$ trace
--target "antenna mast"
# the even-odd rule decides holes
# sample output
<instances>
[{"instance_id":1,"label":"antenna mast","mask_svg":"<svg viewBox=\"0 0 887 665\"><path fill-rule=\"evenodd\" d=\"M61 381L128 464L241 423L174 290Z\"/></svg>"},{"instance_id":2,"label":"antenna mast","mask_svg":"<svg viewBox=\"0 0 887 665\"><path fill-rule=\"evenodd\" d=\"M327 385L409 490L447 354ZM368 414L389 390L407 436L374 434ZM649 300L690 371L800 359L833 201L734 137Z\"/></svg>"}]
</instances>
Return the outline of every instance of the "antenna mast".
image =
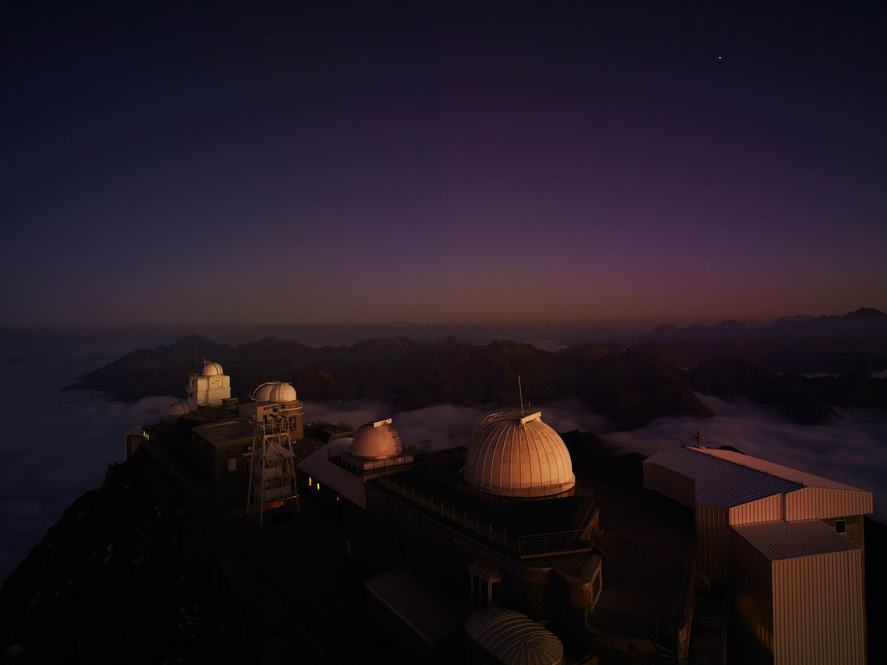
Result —
<instances>
[{"instance_id":1,"label":"antenna mast","mask_svg":"<svg viewBox=\"0 0 887 665\"><path fill-rule=\"evenodd\" d=\"M705 448L705 427L700 427L693 433L693 438L695 442L695 447L700 448Z\"/></svg>"},{"instance_id":2,"label":"antenna mast","mask_svg":"<svg viewBox=\"0 0 887 665\"><path fill-rule=\"evenodd\" d=\"M522 394L521 379L519 374L518 376L519 394L520 398L521 414L522 418L524 415L524 408Z\"/></svg>"}]
</instances>

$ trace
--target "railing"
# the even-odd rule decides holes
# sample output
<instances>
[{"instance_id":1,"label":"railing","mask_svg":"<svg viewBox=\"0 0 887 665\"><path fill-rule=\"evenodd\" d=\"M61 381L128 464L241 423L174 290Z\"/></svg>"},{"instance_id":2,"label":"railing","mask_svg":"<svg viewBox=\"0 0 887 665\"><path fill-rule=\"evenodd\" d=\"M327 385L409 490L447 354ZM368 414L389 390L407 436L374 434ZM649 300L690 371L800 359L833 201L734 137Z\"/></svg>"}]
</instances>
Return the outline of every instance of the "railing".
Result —
<instances>
[{"instance_id":1,"label":"railing","mask_svg":"<svg viewBox=\"0 0 887 665\"><path fill-rule=\"evenodd\" d=\"M591 549L593 542L577 538L574 531L562 532L525 535L520 537L520 555L524 558L529 558L564 552L587 551Z\"/></svg>"},{"instance_id":2,"label":"railing","mask_svg":"<svg viewBox=\"0 0 887 665\"><path fill-rule=\"evenodd\" d=\"M350 452L351 444L346 444L341 446L331 447L327 449L328 461L349 470L354 471L366 470L371 471L384 470L389 468L405 466L404 456L413 455L413 460L427 452L427 443L423 447L409 446L403 446L401 455L382 459L357 460L346 455ZM366 462L362 466L361 461Z\"/></svg>"},{"instance_id":3,"label":"railing","mask_svg":"<svg viewBox=\"0 0 887 665\"><path fill-rule=\"evenodd\" d=\"M571 524L575 530L579 530L583 528L589 516L595 507L594 502L594 495L592 489L587 489L583 500L571 519Z\"/></svg>"},{"instance_id":4,"label":"railing","mask_svg":"<svg viewBox=\"0 0 887 665\"><path fill-rule=\"evenodd\" d=\"M398 495L438 515L457 526L460 526L484 540L503 549L508 553L524 558L543 556L569 551L586 551L591 549L592 545L590 541L577 539L575 531L523 535L515 537L508 535L506 529L494 526L492 522L481 520L479 516L469 514L465 509L457 510L455 505L448 505L442 500L436 500L433 495L425 496L423 492L416 492L411 486L401 483L394 477L378 477L377 483Z\"/></svg>"}]
</instances>

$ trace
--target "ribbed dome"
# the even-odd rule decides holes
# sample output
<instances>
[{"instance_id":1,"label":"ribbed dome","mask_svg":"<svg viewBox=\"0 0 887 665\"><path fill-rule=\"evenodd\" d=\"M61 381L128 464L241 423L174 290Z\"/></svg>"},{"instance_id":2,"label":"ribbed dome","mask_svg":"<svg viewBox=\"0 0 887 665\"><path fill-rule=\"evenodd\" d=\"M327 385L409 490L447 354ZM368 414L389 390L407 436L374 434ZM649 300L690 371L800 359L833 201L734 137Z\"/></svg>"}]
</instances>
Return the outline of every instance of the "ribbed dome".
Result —
<instances>
[{"instance_id":1,"label":"ribbed dome","mask_svg":"<svg viewBox=\"0 0 887 665\"><path fill-rule=\"evenodd\" d=\"M355 434L351 447L351 454L357 457L365 459L382 459L399 455L403 449L400 438L392 423L390 418L385 420L368 423L360 427Z\"/></svg>"},{"instance_id":2,"label":"ribbed dome","mask_svg":"<svg viewBox=\"0 0 887 665\"><path fill-rule=\"evenodd\" d=\"M509 609L488 608L476 611L467 618L465 625L466 634L498 662L507 665L558 665L563 662L564 647L557 636L539 625L520 612Z\"/></svg>"},{"instance_id":3,"label":"ribbed dome","mask_svg":"<svg viewBox=\"0 0 887 665\"><path fill-rule=\"evenodd\" d=\"M482 417L475 425L468 450L464 479L473 488L499 496L528 497L550 496L562 493L572 488L575 482L570 455L562 439L552 428L542 422L540 411L523 417L520 409L511 408L496 411Z\"/></svg>"},{"instance_id":4,"label":"ribbed dome","mask_svg":"<svg viewBox=\"0 0 887 665\"><path fill-rule=\"evenodd\" d=\"M294 388L291 384L283 382L266 382L257 387L252 396L253 400L259 402L264 402L268 401L275 402L291 402L297 400L297 394Z\"/></svg>"},{"instance_id":5,"label":"ribbed dome","mask_svg":"<svg viewBox=\"0 0 887 665\"><path fill-rule=\"evenodd\" d=\"M215 362L206 362L200 375L207 376L216 376L224 374L222 368L220 364Z\"/></svg>"}]
</instances>

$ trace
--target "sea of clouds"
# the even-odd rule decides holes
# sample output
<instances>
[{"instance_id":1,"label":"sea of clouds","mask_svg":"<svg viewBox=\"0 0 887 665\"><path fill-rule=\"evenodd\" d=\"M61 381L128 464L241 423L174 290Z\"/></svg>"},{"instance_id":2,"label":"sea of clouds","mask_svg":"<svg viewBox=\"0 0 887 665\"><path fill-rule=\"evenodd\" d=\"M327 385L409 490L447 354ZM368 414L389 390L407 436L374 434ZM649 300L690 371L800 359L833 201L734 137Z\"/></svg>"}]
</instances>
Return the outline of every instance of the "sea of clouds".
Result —
<instances>
[{"instance_id":1,"label":"sea of clouds","mask_svg":"<svg viewBox=\"0 0 887 665\"><path fill-rule=\"evenodd\" d=\"M5 379L0 385L0 523L0 580L4 580L78 495L101 485L108 465L125 460L124 433L131 428L159 420L181 395L149 397L132 404L111 401L106 394L92 391L60 391L86 373L139 346L152 346L170 340L157 331L140 337L115 335L22 337L6 338L0 358L0 369ZM527 407L529 411L542 410L543 420L558 431L595 431L616 451L637 451L646 455L671 446L692 444L692 435L698 426L705 426L708 446L730 445L746 453L872 491L875 497L875 518L887 522L887 412L878 410L839 410L839 418L825 427L787 424L775 414L752 404L728 402L707 396L699 396L716 415L703 421L687 418L660 419L643 428L629 432L615 432L603 417L589 413L577 400ZM345 421L352 426L391 417L405 443L420 444L427 441L432 450L467 444L473 424L484 410L447 404L399 413L384 403L370 401L348 404L313 403L308 395L302 394L306 420Z\"/></svg>"}]
</instances>

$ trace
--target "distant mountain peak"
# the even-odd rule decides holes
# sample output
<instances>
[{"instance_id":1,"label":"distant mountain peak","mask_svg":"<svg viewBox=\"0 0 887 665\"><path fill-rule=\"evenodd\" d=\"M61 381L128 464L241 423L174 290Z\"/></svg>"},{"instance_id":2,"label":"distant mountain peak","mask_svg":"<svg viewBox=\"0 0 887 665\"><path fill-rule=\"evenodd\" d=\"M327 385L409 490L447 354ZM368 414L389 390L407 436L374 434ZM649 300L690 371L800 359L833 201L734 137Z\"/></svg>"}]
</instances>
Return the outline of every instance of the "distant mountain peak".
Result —
<instances>
[{"instance_id":1,"label":"distant mountain peak","mask_svg":"<svg viewBox=\"0 0 887 665\"><path fill-rule=\"evenodd\" d=\"M846 317L861 318L866 318L881 317L885 316L885 313L877 309L873 308L860 308L845 315Z\"/></svg>"}]
</instances>

